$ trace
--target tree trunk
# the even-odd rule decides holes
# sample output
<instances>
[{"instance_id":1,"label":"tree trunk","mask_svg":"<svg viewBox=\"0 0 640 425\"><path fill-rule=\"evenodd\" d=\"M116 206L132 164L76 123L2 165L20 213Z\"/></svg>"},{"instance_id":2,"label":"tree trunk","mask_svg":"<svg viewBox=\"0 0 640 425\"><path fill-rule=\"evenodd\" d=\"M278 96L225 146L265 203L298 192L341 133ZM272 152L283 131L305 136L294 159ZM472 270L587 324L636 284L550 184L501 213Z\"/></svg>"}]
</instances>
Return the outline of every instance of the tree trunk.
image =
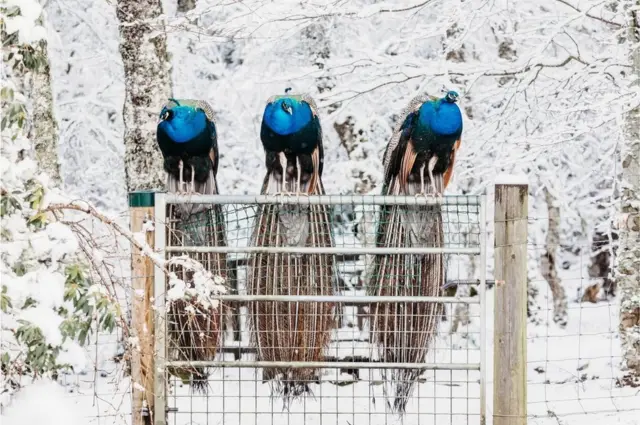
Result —
<instances>
[{"instance_id":1,"label":"tree trunk","mask_svg":"<svg viewBox=\"0 0 640 425\"><path fill-rule=\"evenodd\" d=\"M28 117L27 124L25 128L27 136L34 145L35 159L41 170L47 173L53 185L61 185L60 166L58 152L58 126L54 113L50 66L47 46L43 41L32 46L37 53L38 60L33 62L31 66L27 67L26 63L12 71L12 80L20 92L24 93L29 100L27 110ZM38 20L38 25L43 25L43 20Z\"/></svg>"},{"instance_id":2,"label":"tree trunk","mask_svg":"<svg viewBox=\"0 0 640 425\"><path fill-rule=\"evenodd\" d=\"M30 86L30 96L32 107L30 120L32 124L29 130L28 136L34 143L37 162L41 170L45 171L54 185L60 185L61 181L58 151L58 125L54 115L53 98L48 50L45 45L42 53L45 59L44 65L39 69L29 72Z\"/></svg>"},{"instance_id":3,"label":"tree trunk","mask_svg":"<svg viewBox=\"0 0 640 425\"><path fill-rule=\"evenodd\" d=\"M541 271L543 276L548 283L552 293L554 308L554 314L553 321L563 328L567 323L567 300L564 288L558 275L556 265L557 261L556 257L559 244L560 234L560 209L556 203L556 199L545 186L544 191L548 212L548 229L546 237L546 252L542 255L541 262Z\"/></svg>"},{"instance_id":4,"label":"tree trunk","mask_svg":"<svg viewBox=\"0 0 640 425\"><path fill-rule=\"evenodd\" d=\"M125 168L127 187L129 191L156 189L164 188L165 180L162 157L155 138L156 124L161 107L171 95L170 64L167 50L164 26L158 17L162 14L161 0L118 0L117 15L120 25L120 52L123 60L125 79L125 98L123 114L125 129L124 137L125 145Z\"/></svg>"},{"instance_id":5,"label":"tree trunk","mask_svg":"<svg viewBox=\"0 0 640 425\"><path fill-rule=\"evenodd\" d=\"M640 242L640 183L640 107L637 107L626 115L624 131L624 149L622 158L621 206L619 224L619 247L617 253L615 278L620 295L620 323L619 327L623 354L623 362L629 373L624 381L631 383L640 381ZM636 85L640 83L640 50L638 46L640 39L640 32L639 11L630 11L627 44L631 50L632 79Z\"/></svg>"},{"instance_id":6,"label":"tree trunk","mask_svg":"<svg viewBox=\"0 0 640 425\"><path fill-rule=\"evenodd\" d=\"M615 245L618 239L616 232L610 232L597 231L593 234L591 249L591 261L587 271L591 282L594 282L585 291L580 301L596 303L601 299L607 301L610 297L615 297L616 293L616 284L611 272L611 258L615 256L616 250ZM602 288L603 295L602 299L599 295Z\"/></svg>"}]
</instances>

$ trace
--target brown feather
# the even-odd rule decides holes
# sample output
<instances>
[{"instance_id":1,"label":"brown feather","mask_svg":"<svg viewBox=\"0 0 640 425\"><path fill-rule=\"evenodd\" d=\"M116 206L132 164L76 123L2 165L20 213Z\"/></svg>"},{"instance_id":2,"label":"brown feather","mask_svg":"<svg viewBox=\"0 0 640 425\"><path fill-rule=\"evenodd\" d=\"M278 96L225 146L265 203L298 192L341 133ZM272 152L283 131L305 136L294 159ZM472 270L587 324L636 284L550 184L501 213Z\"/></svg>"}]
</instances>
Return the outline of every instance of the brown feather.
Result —
<instances>
[{"instance_id":1,"label":"brown feather","mask_svg":"<svg viewBox=\"0 0 640 425\"><path fill-rule=\"evenodd\" d=\"M444 177L444 188L446 189L453 175L455 161L455 157L458 149L459 149L461 143L461 139L458 139L456 142L450 155L450 159L448 168L445 170Z\"/></svg>"},{"instance_id":2,"label":"brown feather","mask_svg":"<svg viewBox=\"0 0 640 425\"><path fill-rule=\"evenodd\" d=\"M372 305L371 332L382 361L391 362L423 363L433 342L443 307L441 303L381 303ZM394 296L441 296L441 286L444 280L444 259L442 254L407 255L401 254L375 256L373 278L369 291L371 295ZM385 247L441 247L444 243L444 231L440 206L385 206L381 208L376 246ZM420 170L413 170L417 155L410 140L403 155L397 176L392 178L383 195L412 195L420 193L421 187L419 175ZM392 392L393 403L389 403L391 410L403 413L416 381L423 371L417 369L397 369L392 371L382 370L385 379L390 372L391 388L385 387L385 394ZM436 188L441 191L442 176L434 176ZM409 179L410 174L415 178Z\"/></svg>"},{"instance_id":3,"label":"brown feather","mask_svg":"<svg viewBox=\"0 0 640 425\"><path fill-rule=\"evenodd\" d=\"M250 303L249 310L253 344L257 347L256 360L275 361L322 361L325 350L329 343L334 322L332 303L308 303L261 302ZM313 254L306 255L259 253L251 256L249 261L248 290L249 294L296 295L333 295L333 256ZM328 247L333 246L329 215L325 205L279 205L260 205L252 239L254 246L310 246ZM309 391L308 384L318 381L318 371L310 368L265 368L263 372L263 378L270 381L275 392L282 395L286 403L292 398ZM315 150L312 155L314 170L311 177L301 191L311 195L325 194L318 172L319 151ZM282 180L280 175L272 170L265 176L262 192L272 194L282 191ZM295 177L284 183L293 189Z\"/></svg>"},{"instance_id":4,"label":"brown feather","mask_svg":"<svg viewBox=\"0 0 640 425\"><path fill-rule=\"evenodd\" d=\"M222 337L222 318L231 312L226 304L217 309L203 306L194 299L180 299L170 302L168 316L169 355L172 360L189 361L214 360ZM220 205L193 204L194 208L186 209L179 204L169 206L168 238L171 246L226 246L226 235L224 214ZM221 276L226 280L232 278L227 271L225 253L190 253L190 257L199 262L215 276ZM207 391L207 385L205 369L192 367L185 370L193 379L192 385L197 390ZM193 287L193 273L178 266L172 266L171 270L188 285ZM200 190L205 194L217 194L217 185L212 171L210 171L210 177ZM184 255L178 252L169 254L175 256Z\"/></svg>"},{"instance_id":5,"label":"brown feather","mask_svg":"<svg viewBox=\"0 0 640 425\"><path fill-rule=\"evenodd\" d=\"M413 142L410 140L401 161L399 176L400 182L400 186L403 191L407 191L408 178L411 173L417 157L417 153L415 151L413 147Z\"/></svg>"}]
</instances>

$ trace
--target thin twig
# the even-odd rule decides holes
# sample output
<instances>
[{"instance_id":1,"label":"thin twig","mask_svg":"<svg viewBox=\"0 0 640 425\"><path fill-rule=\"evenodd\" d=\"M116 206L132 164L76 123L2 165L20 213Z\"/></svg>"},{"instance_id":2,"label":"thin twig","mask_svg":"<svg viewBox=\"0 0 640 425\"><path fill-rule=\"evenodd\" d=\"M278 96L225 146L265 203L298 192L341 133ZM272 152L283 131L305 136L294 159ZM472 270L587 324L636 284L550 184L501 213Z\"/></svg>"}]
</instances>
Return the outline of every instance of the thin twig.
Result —
<instances>
[{"instance_id":1,"label":"thin twig","mask_svg":"<svg viewBox=\"0 0 640 425\"><path fill-rule=\"evenodd\" d=\"M604 18L593 15L588 12L585 12L579 9L578 7L574 6L567 1L565 0L555 0L567 6L580 13L582 13L587 17L591 18L616 27L621 29L622 25L613 21L608 20Z\"/></svg>"}]
</instances>

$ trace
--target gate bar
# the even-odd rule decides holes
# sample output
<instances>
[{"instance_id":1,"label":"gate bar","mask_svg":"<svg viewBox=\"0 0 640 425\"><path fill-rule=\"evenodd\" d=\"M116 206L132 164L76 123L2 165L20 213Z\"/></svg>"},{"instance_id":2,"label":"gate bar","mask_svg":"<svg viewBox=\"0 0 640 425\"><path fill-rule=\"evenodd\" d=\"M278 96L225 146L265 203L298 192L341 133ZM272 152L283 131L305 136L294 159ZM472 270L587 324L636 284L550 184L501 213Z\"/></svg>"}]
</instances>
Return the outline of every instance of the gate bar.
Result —
<instances>
[{"instance_id":1,"label":"gate bar","mask_svg":"<svg viewBox=\"0 0 640 425\"><path fill-rule=\"evenodd\" d=\"M396 303L451 303L480 304L479 297L454 297L422 296L388 296L344 295L217 295L210 298L221 301L240 302L263 301L288 302L325 302L338 303L347 302L355 304Z\"/></svg>"},{"instance_id":2,"label":"gate bar","mask_svg":"<svg viewBox=\"0 0 640 425\"><path fill-rule=\"evenodd\" d=\"M320 368L329 369L333 368L346 369L364 368L371 369L413 369L436 370L480 370L480 363L414 363L370 362L346 362L298 361L286 362L288 361L166 361L166 365L178 368L199 367L227 367L250 368Z\"/></svg>"},{"instance_id":3,"label":"gate bar","mask_svg":"<svg viewBox=\"0 0 640 425\"><path fill-rule=\"evenodd\" d=\"M295 194L287 195L198 195L165 193L165 199L167 204L185 204L189 203L208 204L276 204L299 205L343 205L356 202L361 205L405 205L409 206L418 205L457 205L480 206L481 196L445 196L440 198L432 197L421 197L402 195L317 195L307 196Z\"/></svg>"},{"instance_id":4,"label":"gate bar","mask_svg":"<svg viewBox=\"0 0 640 425\"><path fill-rule=\"evenodd\" d=\"M355 254L376 255L411 254L419 255L428 254L446 254L477 255L481 253L480 247L476 248L432 248L428 247L406 248L394 248L372 247L367 248L343 247L267 247L253 246L237 247L215 246L166 246L165 252L204 253L245 253L300 254L325 254L329 255L334 254Z\"/></svg>"}]
</instances>

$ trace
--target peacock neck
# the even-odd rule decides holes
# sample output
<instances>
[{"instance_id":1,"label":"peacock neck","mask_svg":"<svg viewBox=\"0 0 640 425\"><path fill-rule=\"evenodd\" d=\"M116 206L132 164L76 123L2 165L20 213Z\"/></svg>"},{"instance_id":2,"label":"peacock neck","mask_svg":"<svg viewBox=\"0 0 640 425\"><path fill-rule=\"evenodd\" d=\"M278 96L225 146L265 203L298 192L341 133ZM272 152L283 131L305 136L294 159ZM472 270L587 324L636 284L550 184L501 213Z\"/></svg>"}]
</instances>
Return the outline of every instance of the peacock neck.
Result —
<instances>
[{"instance_id":1,"label":"peacock neck","mask_svg":"<svg viewBox=\"0 0 640 425\"><path fill-rule=\"evenodd\" d=\"M462 132L462 117L458 106L454 103L449 102L442 100L427 103L420 109L419 125L425 129L429 130L437 136L453 136Z\"/></svg>"}]
</instances>

